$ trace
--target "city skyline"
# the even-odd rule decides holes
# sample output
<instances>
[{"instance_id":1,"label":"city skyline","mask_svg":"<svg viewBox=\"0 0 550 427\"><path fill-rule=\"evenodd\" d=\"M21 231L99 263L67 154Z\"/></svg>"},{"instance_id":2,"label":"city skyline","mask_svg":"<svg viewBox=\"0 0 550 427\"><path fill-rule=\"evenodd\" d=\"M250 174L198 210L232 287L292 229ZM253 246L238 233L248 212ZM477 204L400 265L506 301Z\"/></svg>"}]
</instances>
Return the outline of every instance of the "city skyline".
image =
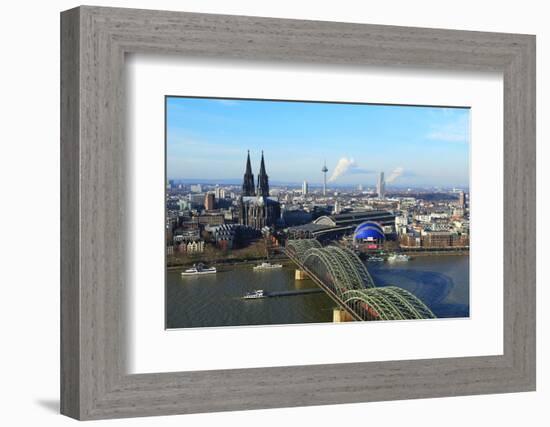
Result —
<instances>
[{"instance_id":1,"label":"city skyline","mask_svg":"<svg viewBox=\"0 0 550 427\"><path fill-rule=\"evenodd\" d=\"M326 162L328 169L326 186L375 185L378 173L385 172L387 186L450 186L469 186L469 109L461 108L401 106L274 101L238 100L173 97L166 97L166 109L167 178L173 180L236 182L243 173L242 166L246 151L250 150L253 170L259 168L261 150L265 151L270 163L270 179L274 183L301 183L305 180L312 186L322 185L323 175L321 169Z\"/></svg>"}]
</instances>

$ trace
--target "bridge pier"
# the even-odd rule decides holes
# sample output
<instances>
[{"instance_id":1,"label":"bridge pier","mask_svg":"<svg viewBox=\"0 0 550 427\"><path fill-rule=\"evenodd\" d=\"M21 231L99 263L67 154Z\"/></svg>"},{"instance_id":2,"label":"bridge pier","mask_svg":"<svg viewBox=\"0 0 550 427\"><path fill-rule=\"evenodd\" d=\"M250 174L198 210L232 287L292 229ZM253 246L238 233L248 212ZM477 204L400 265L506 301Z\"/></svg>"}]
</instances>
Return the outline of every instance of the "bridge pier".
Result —
<instances>
[{"instance_id":1,"label":"bridge pier","mask_svg":"<svg viewBox=\"0 0 550 427\"><path fill-rule=\"evenodd\" d=\"M333 322L336 323L347 322L352 321L354 320L352 316L349 313L342 309L338 308L334 308L333 311Z\"/></svg>"},{"instance_id":2,"label":"bridge pier","mask_svg":"<svg viewBox=\"0 0 550 427\"><path fill-rule=\"evenodd\" d=\"M306 272L300 269L296 269L295 272L295 280L304 280L308 277Z\"/></svg>"}]
</instances>

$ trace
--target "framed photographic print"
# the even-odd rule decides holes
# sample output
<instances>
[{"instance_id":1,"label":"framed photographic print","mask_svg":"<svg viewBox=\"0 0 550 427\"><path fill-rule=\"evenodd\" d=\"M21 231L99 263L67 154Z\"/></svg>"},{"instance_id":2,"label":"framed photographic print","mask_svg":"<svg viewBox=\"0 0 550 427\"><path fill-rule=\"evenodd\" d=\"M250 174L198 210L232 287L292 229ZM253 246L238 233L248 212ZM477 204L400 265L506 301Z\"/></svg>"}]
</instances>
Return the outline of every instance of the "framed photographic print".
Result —
<instances>
[{"instance_id":1,"label":"framed photographic print","mask_svg":"<svg viewBox=\"0 0 550 427\"><path fill-rule=\"evenodd\" d=\"M469 110L464 108L423 107L316 102L197 98L166 96L167 231L166 328L174 328L327 322L346 320L402 320L469 317L469 225L467 197L469 185ZM260 160L255 180L250 150L242 146L244 140ZM418 151L440 153L437 157L414 156ZM391 173L378 171L385 162ZM276 147L264 155L263 145ZM235 179L242 170L243 179Z\"/></svg>"},{"instance_id":2,"label":"framed photographic print","mask_svg":"<svg viewBox=\"0 0 550 427\"><path fill-rule=\"evenodd\" d=\"M62 413L79 420L310 405L535 390L535 36L94 7L84 6L61 13L62 59L62 220L62 372L61 381Z\"/></svg>"}]
</instances>

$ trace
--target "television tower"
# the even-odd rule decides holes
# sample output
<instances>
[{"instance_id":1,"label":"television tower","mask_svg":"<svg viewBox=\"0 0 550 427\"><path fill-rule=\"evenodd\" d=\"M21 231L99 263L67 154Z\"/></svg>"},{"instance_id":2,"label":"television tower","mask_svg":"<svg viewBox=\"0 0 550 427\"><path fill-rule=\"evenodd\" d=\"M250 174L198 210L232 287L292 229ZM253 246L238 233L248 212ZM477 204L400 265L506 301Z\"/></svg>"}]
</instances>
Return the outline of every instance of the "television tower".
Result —
<instances>
[{"instance_id":1,"label":"television tower","mask_svg":"<svg viewBox=\"0 0 550 427\"><path fill-rule=\"evenodd\" d=\"M328 171L327 167L326 166L326 160L322 169L324 179L323 186L323 196L326 196L326 174Z\"/></svg>"}]
</instances>

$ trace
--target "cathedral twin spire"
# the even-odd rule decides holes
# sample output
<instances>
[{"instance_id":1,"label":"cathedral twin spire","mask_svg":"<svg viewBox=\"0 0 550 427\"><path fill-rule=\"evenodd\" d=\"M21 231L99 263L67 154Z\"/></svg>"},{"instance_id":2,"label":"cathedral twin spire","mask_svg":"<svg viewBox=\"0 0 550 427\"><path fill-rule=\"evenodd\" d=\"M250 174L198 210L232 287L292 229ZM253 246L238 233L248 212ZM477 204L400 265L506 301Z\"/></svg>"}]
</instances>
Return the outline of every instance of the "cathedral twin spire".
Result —
<instances>
[{"instance_id":1,"label":"cathedral twin spire","mask_svg":"<svg viewBox=\"0 0 550 427\"><path fill-rule=\"evenodd\" d=\"M242 196L255 196L254 180L254 176L252 172L249 152L248 150L246 168L243 181L242 190Z\"/></svg>"},{"instance_id":2,"label":"cathedral twin spire","mask_svg":"<svg viewBox=\"0 0 550 427\"><path fill-rule=\"evenodd\" d=\"M264 160L263 151L262 152L260 171L258 177L257 192L257 196L261 196L268 197L269 195L269 188L268 177L266 172Z\"/></svg>"},{"instance_id":3,"label":"cathedral twin spire","mask_svg":"<svg viewBox=\"0 0 550 427\"><path fill-rule=\"evenodd\" d=\"M249 151L248 150L246 168L243 181L242 190L242 196L262 196L266 197L269 196L269 189L268 176L266 172L264 160L263 151L262 152L260 171L258 175L257 188L255 188L254 181L254 177L251 166L250 157Z\"/></svg>"}]
</instances>

